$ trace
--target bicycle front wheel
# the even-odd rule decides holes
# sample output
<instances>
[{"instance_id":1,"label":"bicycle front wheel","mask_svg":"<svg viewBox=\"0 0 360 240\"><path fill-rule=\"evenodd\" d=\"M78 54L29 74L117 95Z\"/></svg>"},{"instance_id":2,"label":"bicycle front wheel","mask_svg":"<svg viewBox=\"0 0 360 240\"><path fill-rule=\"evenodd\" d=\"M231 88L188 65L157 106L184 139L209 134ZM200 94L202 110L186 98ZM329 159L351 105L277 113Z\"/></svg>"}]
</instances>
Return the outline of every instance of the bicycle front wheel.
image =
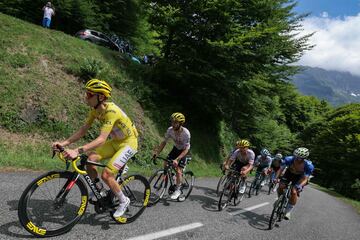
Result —
<instances>
[{"instance_id":1,"label":"bicycle front wheel","mask_svg":"<svg viewBox=\"0 0 360 240\"><path fill-rule=\"evenodd\" d=\"M21 224L27 231L36 236L41 237L50 237L62 234L68 231L80 220L86 209L88 201L88 194L87 189L83 181L79 178L73 178L76 173L68 172L69 171L63 172L52 171L42 175L31 182L22 195L19 201L18 210L18 216Z\"/></svg>"},{"instance_id":2,"label":"bicycle front wheel","mask_svg":"<svg viewBox=\"0 0 360 240\"><path fill-rule=\"evenodd\" d=\"M275 202L270 218L269 223L269 230L273 229L274 225L275 225L276 221L280 221L281 218L284 200L282 197L278 197L280 198Z\"/></svg>"},{"instance_id":3,"label":"bicycle front wheel","mask_svg":"<svg viewBox=\"0 0 360 240\"><path fill-rule=\"evenodd\" d=\"M186 171L183 175L181 188L183 196L184 196L186 200L189 196L193 188L195 180L195 177L192 171Z\"/></svg>"},{"instance_id":4,"label":"bicycle front wheel","mask_svg":"<svg viewBox=\"0 0 360 240\"><path fill-rule=\"evenodd\" d=\"M118 223L122 224L134 222L143 212L148 205L151 193L150 186L148 180L144 177L140 175L131 175L122 180L120 177L118 180L120 187L124 194L126 196L130 199L130 203L124 215L120 217L114 218L113 214L115 210L110 212L111 217ZM118 203L118 198L114 196L114 203Z\"/></svg>"},{"instance_id":5,"label":"bicycle front wheel","mask_svg":"<svg viewBox=\"0 0 360 240\"><path fill-rule=\"evenodd\" d=\"M168 183L168 177L164 172L164 170L158 170L150 177L149 182L151 190L150 198L149 202L149 206L152 206L156 204L161 199L162 199L166 191Z\"/></svg>"},{"instance_id":6,"label":"bicycle front wheel","mask_svg":"<svg viewBox=\"0 0 360 240\"><path fill-rule=\"evenodd\" d=\"M222 175L219 180L217 185L216 194L218 197L220 193L220 191L223 187L226 179L226 175Z\"/></svg>"},{"instance_id":7,"label":"bicycle front wheel","mask_svg":"<svg viewBox=\"0 0 360 240\"><path fill-rule=\"evenodd\" d=\"M233 185L234 185L231 181L226 183L225 184L219 198L218 206L218 210L221 211L226 208L226 207L231 201L233 193Z\"/></svg>"}]
</instances>

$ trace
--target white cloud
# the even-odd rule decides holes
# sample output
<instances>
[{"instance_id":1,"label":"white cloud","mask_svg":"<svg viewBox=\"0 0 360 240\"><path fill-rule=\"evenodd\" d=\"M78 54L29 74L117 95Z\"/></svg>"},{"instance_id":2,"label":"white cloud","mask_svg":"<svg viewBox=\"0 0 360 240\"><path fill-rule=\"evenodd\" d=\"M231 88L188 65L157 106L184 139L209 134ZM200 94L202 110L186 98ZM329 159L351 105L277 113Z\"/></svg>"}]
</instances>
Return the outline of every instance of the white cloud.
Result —
<instances>
[{"instance_id":1,"label":"white cloud","mask_svg":"<svg viewBox=\"0 0 360 240\"><path fill-rule=\"evenodd\" d=\"M347 71L360 76L360 13L356 16L347 16L343 18L335 18L323 17L327 14L322 14L321 17L312 17L305 19L303 23L304 33L306 34L314 32L316 33L310 38L309 43L315 45L317 45L310 51L306 52L299 62L299 64L309 66L323 68L329 70Z\"/></svg>"},{"instance_id":2,"label":"white cloud","mask_svg":"<svg viewBox=\"0 0 360 240\"><path fill-rule=\"evenodd\" d=\"M326 12L323 12L319 15L324 18L328 18L329 16L330 15Z\"/></svg>"}]
</instances>

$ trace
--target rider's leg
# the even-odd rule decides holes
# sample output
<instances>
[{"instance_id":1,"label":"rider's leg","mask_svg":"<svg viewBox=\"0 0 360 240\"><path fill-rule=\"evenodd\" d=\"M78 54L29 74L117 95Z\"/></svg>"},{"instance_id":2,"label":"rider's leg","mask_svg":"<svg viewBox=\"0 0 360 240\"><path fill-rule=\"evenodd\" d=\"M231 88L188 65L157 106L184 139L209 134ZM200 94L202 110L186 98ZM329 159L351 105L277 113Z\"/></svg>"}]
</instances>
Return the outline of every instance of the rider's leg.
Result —
<instances>
[{"instance_id":1,"label":"rider's leg","mask_svg":"<svg viewBox=\"0 0 360 240\"><path fill-rule=\"evenodd\" d=\"M180 186L182 182L182 169L181 167L177 167L176 170L176 183L177 187L181 187Z\"/></svg>"},{"instance_id":2,"label":"rider's leg","mask_svg":"<svg viewBox=\"0 0 360 240\"><path fill-rule=\"evenodd\" d=\"M86 170L91 179L94 180L98 177L98 172L97 174L96 166L92 165L86 165ZM87 160L96 162L100 160L101 158L98 154L94 153L90 153Z\"/></svg>"}]
</instances>

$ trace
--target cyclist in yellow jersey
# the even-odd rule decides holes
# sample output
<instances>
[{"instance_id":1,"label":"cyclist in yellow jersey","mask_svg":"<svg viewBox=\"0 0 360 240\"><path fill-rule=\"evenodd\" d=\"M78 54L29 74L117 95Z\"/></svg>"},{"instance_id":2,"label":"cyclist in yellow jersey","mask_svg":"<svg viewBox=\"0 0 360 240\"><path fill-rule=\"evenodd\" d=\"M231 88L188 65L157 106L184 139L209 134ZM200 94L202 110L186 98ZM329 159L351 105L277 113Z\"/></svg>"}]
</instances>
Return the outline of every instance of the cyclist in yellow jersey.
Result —
<instances>
[{"instance_id":1,"label":"cyclist in yellow jersey","mask_svg":"<svg viewBox=\"0 0 360 240\"><path fill-rule=\"evenodd\" d=\"M93 123L95 119L100 120L101 126L100 135L94 140L76 149L65 149L64 156L71 159L76 158L79 154L86 153L90 161L98 161L110 158L110 160L102 173L101 177L103 180L118 197L120 202L118 209L114 212L114 218L119 217L124 214L130 202L129 198L124 195L115 179L116 174L137 151L138 145L137 137L138 133L135 127L127 115L116 105L112 102L106 101L111 95L112 88L104 81L96 79L92 79L85 84L86 93L85 98L87 105L93 108L89 113L88 117L84 125L76 132L64 141L52 143L53 149L58 145L65 147L77 141L84 136ZM98 177L97 173L96 166L88 165L86 170L93 181ZM107 140L110 135L111 139Z\"/></svg>"}]
</instances>

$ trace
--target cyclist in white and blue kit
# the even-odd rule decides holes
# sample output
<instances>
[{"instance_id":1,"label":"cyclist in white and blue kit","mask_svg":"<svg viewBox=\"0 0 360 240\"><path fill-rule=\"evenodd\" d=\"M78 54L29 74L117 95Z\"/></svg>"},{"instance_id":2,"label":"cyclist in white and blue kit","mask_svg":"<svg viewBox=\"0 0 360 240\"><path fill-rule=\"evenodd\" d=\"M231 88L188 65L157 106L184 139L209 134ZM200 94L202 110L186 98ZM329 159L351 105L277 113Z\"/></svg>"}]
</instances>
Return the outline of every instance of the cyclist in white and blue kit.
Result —
<instances>
[{"instance_id":1,"label":"cyclist in white and blue kit","mask_svg":"<svg viewBox=\"0 0 360 240\"><path fill-rule=\"evenodd\" d=\"M289 202L286 211L285 215L285 219L290 220L290 215L295 205L296 205L299 193L302 191L314 169L314 167L311 161L306 159L309 155L309 149L302 147L294 149L293 156L289 156L285 157L280 171L279 170L277 174L277 178L285 167L287 167L285 174L281 177L280 184L278 190L279 197L283 192L286 186L285 182L291 181L293 185Z\"/></svg>"}]
</instances>

